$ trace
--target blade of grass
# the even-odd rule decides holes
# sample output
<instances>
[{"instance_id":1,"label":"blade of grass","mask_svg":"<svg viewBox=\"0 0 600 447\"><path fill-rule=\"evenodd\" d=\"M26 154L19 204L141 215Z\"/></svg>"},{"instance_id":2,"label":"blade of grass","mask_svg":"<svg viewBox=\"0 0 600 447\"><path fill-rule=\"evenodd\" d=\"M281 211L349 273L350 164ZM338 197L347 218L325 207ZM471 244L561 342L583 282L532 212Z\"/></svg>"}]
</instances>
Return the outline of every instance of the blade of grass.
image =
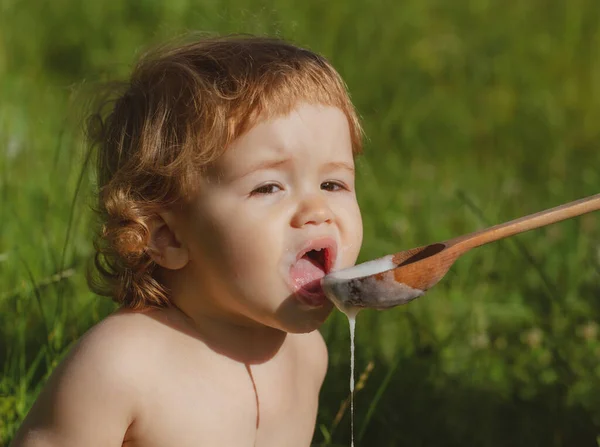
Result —
<instances>
[{"instance_id":1,"label":"blade of grass","mask_svg":"<svg viewBox=\"0 0 600 447\"><path fill-rule=\"evenodd\" d=\"M76 266L67 269L61 272L56 273L37 282L37 292L39 293L48 286L52 284L57 283L64 280L69 278L76 273ZM25 295L28 293L35 293L36 288L28 287L24 287L22 288L18 288L0 296L0 302L6 300L12 300Z\"/></svg>"},{"instance_id":2,"label":"blade of grass","mask_svg":"<svg viewBox=\"0 0 600 447\"><path fill-rule=\"evenodd\" d=\"M399 353L395 358L386 375L384 379L379 386L372 401L370 403L367 412L363 421L357 438L360 443L364 436L367 427L370 421L374 414L378 404L382 397L390 382L392 377L396 371L400 362L401 356Z\"/></svg>"},{"instance_id":3,"label":"blade of grass","mask_svg":"<svg viewBox=\"0 0 600 447\"><path fill-rule=\"evenodd\" d=\"M44 341L51 355L55 354L50 342L50 331L43 307L42 300L37 283L27 261L22 257L18 251L16 251L17 256L23 265L25 269L30 282L32 285L32 291L37 303L39 311L41 316L43 327L45 334Z\"/></svg>"},{"instance_id":4,"label":"blade of grass","mask_svg":"<svg viewBox=\"0 0 600 447\"><path fill-rule=\"evenodd\" d=\"M21 377L21 381L23 381L26 389L32 389L31 383L32 385L33 378L43 358L46 358L47 362L46 363L50 363L47 358L48 356L47 345L42 345L36 356L30 364L28 368L27 372L24 377Z\"/></svg>"},{"instance_id":5,"label":"blade of grass","mask_svg":"<svg viewBox=\"0 0 600 447\"><path fill-rule=\"evenodd\" d=\"M61 256L59 272L64 269L67 249L69 243L74 219L77 200L89 163L93 151L89 148L86 152L86 156L80 171L75 190L71 203L64 243ZM60 314L62 306L62 287L57 287L57 304L55 310L55 318Z\"/></svg>"}]
</instances>

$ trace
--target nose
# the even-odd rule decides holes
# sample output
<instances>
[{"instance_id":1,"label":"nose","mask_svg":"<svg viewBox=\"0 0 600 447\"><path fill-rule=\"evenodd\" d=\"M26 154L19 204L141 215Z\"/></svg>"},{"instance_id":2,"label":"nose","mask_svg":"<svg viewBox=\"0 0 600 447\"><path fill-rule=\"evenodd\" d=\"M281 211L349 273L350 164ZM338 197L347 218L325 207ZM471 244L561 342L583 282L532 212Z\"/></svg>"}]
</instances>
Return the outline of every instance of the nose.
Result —
<instances>
[{"instance_id":1,"label":"nose","mask_svg":"<svg viewBox=\"0 0 600 447\"><path fill-rule=\"evenodd\" d=\"M326 223L331 223L333 219L333 213L325 199L317 194L305 197L298 206L291 223L293 227L300 228L306 225L318 225Z\"/></svg>"}]
</instances>

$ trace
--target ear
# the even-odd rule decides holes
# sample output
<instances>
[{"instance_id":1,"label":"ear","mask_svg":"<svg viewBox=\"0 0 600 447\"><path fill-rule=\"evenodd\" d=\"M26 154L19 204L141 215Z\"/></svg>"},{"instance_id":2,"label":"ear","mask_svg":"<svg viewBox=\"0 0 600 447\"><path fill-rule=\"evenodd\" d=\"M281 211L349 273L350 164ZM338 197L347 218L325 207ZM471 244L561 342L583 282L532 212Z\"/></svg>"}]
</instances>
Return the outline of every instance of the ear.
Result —
<instances>
[{"instance_id":1,"label":"ear","mask_svg":"<svg viewBox=\"0 0 600 447\"><path fill-rule=\"evenodd\" d=\"M148 225L150 232L149 250L148 252L153 261L164 268L172 270L177 270L182 268L189 262L189 253L185 245L181 243L174 229L174 221L173 216L168 213L162 213L150 221Z\"/></svg>"}]
</instances>

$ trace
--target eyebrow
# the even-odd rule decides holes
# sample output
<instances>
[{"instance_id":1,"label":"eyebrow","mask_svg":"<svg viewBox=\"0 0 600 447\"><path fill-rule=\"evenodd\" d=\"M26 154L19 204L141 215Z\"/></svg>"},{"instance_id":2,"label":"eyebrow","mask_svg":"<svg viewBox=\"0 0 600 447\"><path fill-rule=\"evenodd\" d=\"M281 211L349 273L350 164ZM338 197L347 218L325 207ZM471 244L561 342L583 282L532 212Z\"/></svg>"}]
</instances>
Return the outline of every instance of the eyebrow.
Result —
<instances>
[{"instance_id":1,"label":"eyebrow","mask_svg":"<svg viewBox=\"0 0 600 447\"><path fill-rule=\"evenodd\" d=\"M344 162L337 162L333 161L325 164L324 167L326 169L341 169L349 171L354 174L355 170L354 166L348 163Z\"/></svg>"},{"instance_id":2,"label":"eyebrow","mask_svg":"<svg viewBox=\"0 0 600 447\"><path fill-rule=\"evenodd\" d=\"M270 169L274 169L290 163L293 159L288 157L288 158L268 160L259 163L251 167L242 173L234 177L240 179L260 170ZM340 169L348 171L353 174L355 173L355 168L350 164L346 162L331 161L324 164L322 170Z\"/></svg>"},{"instance_id":3,"label":"eyebrow","mask_svg":"<svg viewBox=\"0 0 600 447\"><path fill-rule=\"evenodd\" d=\"M266 160L255 165L246 170L241 174L236 176L236 178L240 179L248 175L257 171L268 169L272 169L280 167L291 162L292 158L285 158L279 159Z\"/></svg>"}]
</instances>

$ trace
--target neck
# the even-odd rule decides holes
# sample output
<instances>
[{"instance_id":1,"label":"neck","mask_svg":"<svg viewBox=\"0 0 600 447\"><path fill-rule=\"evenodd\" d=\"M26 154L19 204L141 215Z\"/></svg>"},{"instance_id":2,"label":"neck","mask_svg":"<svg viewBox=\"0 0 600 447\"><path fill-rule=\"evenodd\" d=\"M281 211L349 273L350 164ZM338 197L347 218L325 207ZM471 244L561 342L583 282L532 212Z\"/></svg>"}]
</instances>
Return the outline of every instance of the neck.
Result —
<instances>
[{"instance_id":1,"label":"neck","mask_svg":"<svg viewBox=\"0 0 600 447\"><path fill-rule=\"evenodd\" d=\"M190 335L203 341L209 348L218 353L245 364L258 364L266 362L277 354L285 341L287 335L285 331L265 325L244 315L235 309L218 308L212 303L235 302L224 295L231 293L227 288L210 281L195 290L202 290L202 296L188 288L174 287L174 284L188 284L193 283L188 281L174 281L170 285L172 307L168 311L181 328Z\"/></svg>"},{"instance_id":2,"label":"neck","mask_svg":"<svg viewBox=\"0 0 600 447\"><path fill-rule=\"evenodd\" d=\"M188 334L201 340L213 351L237 361L248 365L264 363L274 357L280 350L288 334L281 330L262 325L244 325L236 322L210 315L198 313L190 315L182 309L174 305L168 310L175 314L182 322L185 330Z\"/></svg>"}]
</instances>

